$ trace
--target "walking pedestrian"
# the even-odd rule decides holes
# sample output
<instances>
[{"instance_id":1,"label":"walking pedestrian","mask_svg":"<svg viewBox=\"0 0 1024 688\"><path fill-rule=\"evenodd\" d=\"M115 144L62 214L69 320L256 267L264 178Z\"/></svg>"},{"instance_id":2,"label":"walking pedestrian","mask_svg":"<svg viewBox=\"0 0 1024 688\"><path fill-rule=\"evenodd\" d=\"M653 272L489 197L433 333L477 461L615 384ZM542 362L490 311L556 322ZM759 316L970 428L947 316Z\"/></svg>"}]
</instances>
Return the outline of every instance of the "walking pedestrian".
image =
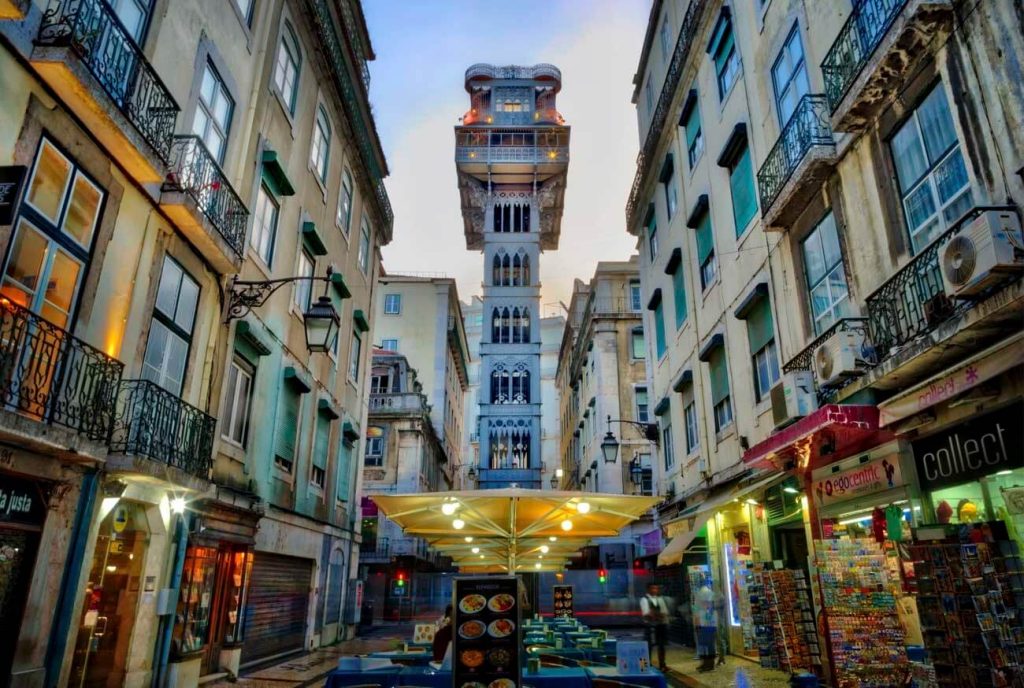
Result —
<instances>
[{"instance_id":1,"label":"walking pedestrian","mask_svg":"<svg viewBox=\"0 0 1024 688\"><path fill-rule=\"evenodd\" d=\"M666 600L660 594L660 586L656 583L649 583L647 587L647 593L640 601L640 606L645 628L646 639L652 655L656 644L659 669L666 671L665 653L667 641L668 613Z\"/></svg>"},{"instance_id":2,"label":"walking pedestrian","mask_svg":"<svg viewBox=\"0 0 1024 688\"><path fill-rule=\"evenodd\" d=\"M696 624L698 657L702 660L697 670L703 672L713 670L718 642L718 613L715 594L710 586L710 581L707 578L693 596L693 616Z\"/></svg>"}]
</instances>

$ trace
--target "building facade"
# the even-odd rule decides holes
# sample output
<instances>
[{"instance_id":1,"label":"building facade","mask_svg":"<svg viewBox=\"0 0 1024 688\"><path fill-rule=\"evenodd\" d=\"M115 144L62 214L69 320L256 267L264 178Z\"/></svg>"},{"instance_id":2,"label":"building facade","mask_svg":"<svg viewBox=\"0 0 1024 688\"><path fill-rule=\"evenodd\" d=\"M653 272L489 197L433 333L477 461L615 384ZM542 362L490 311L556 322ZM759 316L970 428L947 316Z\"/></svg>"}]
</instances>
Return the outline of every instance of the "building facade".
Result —
<instances>
[{"instance_id":1,"label":"building facade","mask_svg":"<svg viewBox=\"0 0 1024 688\"><path fill-rule=\"evenodd\" d=\"M561 87L561 73L551 65L497 67L480 63L467 69L464 86L470 95L470 108L456 128L456 163L467 247L484 253L483 325L480 343L480 368L479 409L475 428L480 447L478 483L482 489L513 484L526 488L541 488L542 448L540 293L539 257L542 251L557 249L568 160L569 129L556 109L556 96Z\"/></svg>"},{"instance_id":2,"label":"building facade","mask_svg":"<svg viewBox=\"0 0 1024 688\"><path fill-rule=\"evenodd\" d=\"M704 566L737 611L745 602L726 584L747 561L783 560L789 569L812 566L851 538L875 536L881 549L914 537L917 525L997 521L1014 531L1020 520L1007 501L1022 477L1020 452L989 452L986 464L938 461L955 437L998 437L1021 412L1021 216L1024 108L1016 63L991 56L1020 53L1023 40L1012 4L993 2L744 2L654 2L635 88L642 152L626 215L642 250L641 270L652 351L650 377L662 434L661 486L676 488L667 529L681 536L669 544L666 560ZM887 479L859 489L857 499L835 497L825 483L863 464L885 466ZM732 652L751 652L750 635L738 616L729 626ZM872 513L896 505L892 524L871 533ZM833 681L850 679L839 661L831 667ZM822 640L825 667L835 649Z\"/></svg>"},{"instance_id":3,"label":"building facade","mask_svg":"<svg viewBox=\"0 0 1024 688\"><path fill-rule=\"evenodd\" d=\"M226 1L214 11L200 2L53 2L18 0L0 5L0 65L7 84L0 108L0 239L5 247L2 292L4 348L11 363L4 383L2 492L25 506L0 523L7 568L0 598L6 623L0 648L0 683L16 685L194 685L200 674L238 671L240 662L330 641L342 633L341 609L357 544L353 500L361 432L366 351L353 352L361 329L368 329L376 248L390 239L391 216L382 182L386 168L369 112L365 65L373 57L359 3ZM341 316L342 340L332 355L308 353L302 318L311 280L278 291L252 313L232 310L233 281L324 275L328 264L335 266L328 293ZM282 592L291 626L268 631L265 600L251 593L276 580L269 561L303 538L304 577ZM289 478L271 448L273 439L292 437ZM295 413L281 406L282 389L297 390Z\"/></svg>"}]
</instances>

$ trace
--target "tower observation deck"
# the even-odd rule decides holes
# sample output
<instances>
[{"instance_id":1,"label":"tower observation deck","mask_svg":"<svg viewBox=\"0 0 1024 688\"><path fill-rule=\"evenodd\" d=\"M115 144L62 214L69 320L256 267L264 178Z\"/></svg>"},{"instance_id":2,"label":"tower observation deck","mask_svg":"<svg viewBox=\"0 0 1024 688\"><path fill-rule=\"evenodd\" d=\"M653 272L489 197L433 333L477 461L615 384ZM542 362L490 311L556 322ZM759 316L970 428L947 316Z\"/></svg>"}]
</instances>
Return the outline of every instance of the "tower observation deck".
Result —
<instances>
[{"instance_id":1,"label":"tower observation deck","mask_svg":"<svg viewBox=\"0 0 1024 688\"><path fill-rule=\"evenodd\" d=\"M470 96L470 107L455 130L455 157L467 249L483 252L483 306L484 318L480 346L480 405L477 424L480 451L478 471L480 488L505 487L514 484L526 488L542 488L541 473L540 252L558 248L569 155L570 129L556 108L556 97L561 88L561 73L554 65L502 66L474 64L465 72L465 87Z\"/></svg>"}]
</instances>

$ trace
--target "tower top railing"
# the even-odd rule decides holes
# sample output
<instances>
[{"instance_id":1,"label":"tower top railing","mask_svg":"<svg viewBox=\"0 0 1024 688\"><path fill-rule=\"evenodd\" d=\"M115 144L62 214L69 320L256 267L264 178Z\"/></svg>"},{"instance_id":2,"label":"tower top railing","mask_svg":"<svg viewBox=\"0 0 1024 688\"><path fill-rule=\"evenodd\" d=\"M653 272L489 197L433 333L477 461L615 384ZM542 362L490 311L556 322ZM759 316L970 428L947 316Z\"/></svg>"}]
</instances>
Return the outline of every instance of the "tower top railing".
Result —
<instances>
[{"instance_id":1,"label":"tower top railing","mask_svg":"<svg viewBox=\"0 0 1024 688\"><path fill-rule=\"evenodd\" d=\"M510 79L533 80L555 80L560 87L562 78L560 70L552 64L542 63L530 66L512 65L496 65L485 63L476 63L467 68L465 75L465 82L467 86L472 79Z\"/></svg>"}]
</instances>

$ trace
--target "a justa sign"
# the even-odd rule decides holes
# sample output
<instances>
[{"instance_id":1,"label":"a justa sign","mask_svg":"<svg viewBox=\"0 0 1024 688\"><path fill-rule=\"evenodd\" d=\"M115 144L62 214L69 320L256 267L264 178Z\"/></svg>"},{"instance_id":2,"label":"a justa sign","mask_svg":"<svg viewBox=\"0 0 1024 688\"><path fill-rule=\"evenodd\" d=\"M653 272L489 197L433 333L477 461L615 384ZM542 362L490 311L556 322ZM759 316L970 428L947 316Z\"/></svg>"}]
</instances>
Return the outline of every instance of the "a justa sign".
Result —
<instances>
[{"instance_id":1,"label":"a justa sign","mask_svg":"<svg viewBox=\"0 0 1024 688\"><path fill-rule=\"evenodd\" d=\"M0 523L17 523L27 525L40 525L46 517L46 505L39 487L35 482L6 475L0 475Z\"/></svg>"},{"instance_id":2,"label":"a justa sign","mask_svg":"<svg viewBox=\"0 0 1024 688\"><path fill-rule=\"evenodd\" d=\"M13 221L15 208L20 195L20 191L26 175L27 167L23 166L0 166L0 225L8 225Z\"/></svg>"},{"instance_id":3,"label":"a justa sign","mask_svg":"<svg viewBox=\"0 0 1024 688\"><path fill-rule=\"evenodd\" d=\"M999 410L974 417L925 438L911 442L921 488L928 490L979 479L997 472L1024 466L1024 403L1018 402Z\"/></svg>"}]
</instances>

